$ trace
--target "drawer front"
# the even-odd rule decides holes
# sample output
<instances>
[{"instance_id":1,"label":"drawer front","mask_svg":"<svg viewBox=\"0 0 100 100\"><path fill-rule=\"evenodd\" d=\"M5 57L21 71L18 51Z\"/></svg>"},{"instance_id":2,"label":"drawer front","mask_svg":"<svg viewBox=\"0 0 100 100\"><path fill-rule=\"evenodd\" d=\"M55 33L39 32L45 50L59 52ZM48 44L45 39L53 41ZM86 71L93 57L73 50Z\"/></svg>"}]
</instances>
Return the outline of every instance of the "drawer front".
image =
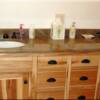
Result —
<instances>
[{"instance_id":1,"label":"drawer front","mask_svg":"<svg viewBox=\"0 0 100 100\"><path fill-rule=\"evenodd\" d=\"M39 72L38 75L38 80L37 78L38 82L37 80L38 89L44 89L42 90L46 89L50 90L51 87L51 89L54 88L64 88L65 82L65 72Z\"/></svg>"},{"instance_id":2,"label":"drawer front","mask_svg":"<svg viewBox=\"0 0 100 100\"><path fill-rule=\"evenodd\" d=\"M1 58L0 59L0 72L22 72L31 71L32 65L33 64L32 61L32 57L3 57ZM5 69L6 69L6 70L5 71Z\"/></svg>"},{"instance_id":3,"label":"drawer front","mask_svg":"<svg viewBox=\"0 0 100 100\"><path fill-rule=\"evenodd\" d=\"M94 98L95 93L95 89L94 88L82 87L72 87L71 89L70 87L69 94L69 99L75 100L73 99L78 100L91 100L89 99L93 100Z\"/></svg>"},{"instance_id":4,"label":"drawer front","mask_svg":"<svg viewBox=\"0 0 100 100\"><path fill-rule=\"evenodd\" d=\"M54 91L56 92L45 92L37 93L37 99L39 100L43 99L44 100L56 100L60 99L60 100L64 99L64 92L60 91L62 92L58 92Z\"/></svg>"},{"instance_id":5,"label":"drawer front","mask_svg":"<svg viewBox=\"0 0 100 100\"><path fill-rule=\"evenodd\" d=\"M54 68L65 68L66 66L67 61L67 57L63 56L50 56L48 57L39 57L38 60L38 68L40 69L44 68L42 69L47 68L51 69Z\"/></svg>"},{"instance_id":6,"label":"drawer front","mask_svg":"<svg viewBox=\"0 0 100 100\"><path fill-rule=\"evenodd\" d=\"M96 56L73 56L72 59L72 68L77 67L83 68L87 68L91 66L94 67L98 65L98 57ZM80 67L81 66L83 67Z\"/></svg>"},{"instance_id":7,"label":"drawer front","mask_svg":"<svg viewBox=\"0 0 100 100\"><path fill-rule=\"evenodd\" d=\"M72 70L71 73L71 77L70 84L73 85L85 85L92 84L96 84L97 74L97 70L95 70L97 69L93 70L89 69L91 70Z\"/></svg>"}]
</instances>

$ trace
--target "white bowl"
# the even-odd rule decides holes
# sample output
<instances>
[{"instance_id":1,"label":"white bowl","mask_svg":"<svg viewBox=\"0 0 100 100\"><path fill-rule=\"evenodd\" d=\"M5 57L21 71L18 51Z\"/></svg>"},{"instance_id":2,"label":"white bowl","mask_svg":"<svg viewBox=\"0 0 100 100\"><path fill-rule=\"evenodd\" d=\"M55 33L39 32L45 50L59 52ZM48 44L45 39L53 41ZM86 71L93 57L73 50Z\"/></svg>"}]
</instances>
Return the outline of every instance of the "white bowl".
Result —
<instances>
[{"instance_id":1,"label":"white bowl","mask_svg":"<svg viewBox=\"0 0 100 100\"><path fill-rule=\"evenodd\" d=\"M91 39L95 37L94 35L90 34L82 34L82 36L86 39Z\"/></svg>"}]
</instances>

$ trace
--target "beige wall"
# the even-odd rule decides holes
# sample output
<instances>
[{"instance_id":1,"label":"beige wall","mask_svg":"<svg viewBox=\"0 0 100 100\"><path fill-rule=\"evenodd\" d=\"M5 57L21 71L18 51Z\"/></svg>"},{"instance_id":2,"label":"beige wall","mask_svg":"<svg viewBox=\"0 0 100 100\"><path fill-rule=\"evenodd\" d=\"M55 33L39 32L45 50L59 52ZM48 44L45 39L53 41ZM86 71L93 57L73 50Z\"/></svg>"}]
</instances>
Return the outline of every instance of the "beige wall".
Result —
<instances>
[{"instance_id":1,"label":"beige wall","mask_svg":"<svg viewBox=\"0 0 100 100\"><path fill-rule=\"evenodd\" d=\"M41 28L45 27L49 28L53 20L56 13L64 13L66 17L66 27L69 28L70 24L71 26L72 21L76 21L77 27L80 28L100 28L100 12L99 14L100 8L100 1L96 0L98 1L95 0L95 2L92 0L77 0L79 1L71 0L72 1L68 0L0 0L0 26L1 28L10 27L19 27L19 24L23 23L25 27L30 27L32 24L35 27L41 27Z\"/></svg>"}]
</instances>

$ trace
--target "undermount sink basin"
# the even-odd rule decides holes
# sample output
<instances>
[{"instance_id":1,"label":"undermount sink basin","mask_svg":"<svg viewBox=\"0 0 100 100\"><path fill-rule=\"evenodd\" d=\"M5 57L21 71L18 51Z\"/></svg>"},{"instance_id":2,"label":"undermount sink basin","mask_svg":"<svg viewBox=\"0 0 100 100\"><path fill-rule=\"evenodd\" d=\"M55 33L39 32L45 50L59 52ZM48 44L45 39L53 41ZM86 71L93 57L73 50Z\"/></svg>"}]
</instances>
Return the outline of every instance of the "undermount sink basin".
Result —
<instances>
[{"instance_id":1,"label":"undermount sink basin","mask_svg":"<svg viewBox=\"0 0 100 100\"><path fill-rule=\"evenodd\" d=\"M24 46L25 44L21 42L13 41L0 41L0 48L15 48Z\"/></svg>"}]
</instances>

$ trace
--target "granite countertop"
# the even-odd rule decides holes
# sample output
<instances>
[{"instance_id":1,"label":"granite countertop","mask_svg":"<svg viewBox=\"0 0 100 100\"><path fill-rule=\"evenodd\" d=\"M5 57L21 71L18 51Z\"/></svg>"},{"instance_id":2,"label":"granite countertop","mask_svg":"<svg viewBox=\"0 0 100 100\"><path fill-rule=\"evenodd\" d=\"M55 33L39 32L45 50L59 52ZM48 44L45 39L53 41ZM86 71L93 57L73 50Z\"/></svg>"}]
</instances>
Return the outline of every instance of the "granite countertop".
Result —
<instances>
[{"instance_id":1,"label":"granite countertop","mask_svg":"<svg viewBox=\"0 0 100 100\"><path fill-rule=\"evenodd\" d=\"M100 40L98 39L94 39L88 40L81 38L73 40L68 39L62 40L55 40L43 38L44 39L40 38L42 39L32 39L34 40L29 39L17 40L12 40L15 41L19 41L25 43L25 46L16 48L5 48L7 49L0 48L0 53L31 53L35 54L33 53L37 54L40 53L38 54L42 53L40 54L49 53L63 53L70 54L85 53L92 53L96 52L96 53L98 52L99 54L100 50ZM10 41L12 41L11 39Z\"/></svg>"},{"instance_id":2,"label":"granite countertop","mask_svg":"<svg viewBox=\"0 0 100 100\"><path fill-rule=\"evenodd\" d=\"M100 30L77 30L77 34L76 39L72 40L68 39L68 30L66 30L65 40L54 40L50 39L50 30L37 29L35 32L36 32L35 39L31 40L33 39L23 38L25 39L9 39L11 40L7 39L10 41L19 41L25 43L25 46L16 48L5 48L7 49L0 48L0 54L2 55L4 53L15 53L13 54L18 53L28 53L37 54L35 55L40 54L44 54L49 53L53 54L57 53L62 54L71 54L73 55L78 53L82 54L86 53L90 54L88 53L96 54L100 54L100 37L98 38L88 39L84 39L84 38L80 36L80 33L82 33L82 34L88 32L92 33L96 33L96 32L100 31ZM9 31L9 33L13 31L17 31L15 30L3 30L3 32ZM2 41L1 39L0 41ZM2 33L2 30L1 31Z\"/></svg>"}]
</instances>

